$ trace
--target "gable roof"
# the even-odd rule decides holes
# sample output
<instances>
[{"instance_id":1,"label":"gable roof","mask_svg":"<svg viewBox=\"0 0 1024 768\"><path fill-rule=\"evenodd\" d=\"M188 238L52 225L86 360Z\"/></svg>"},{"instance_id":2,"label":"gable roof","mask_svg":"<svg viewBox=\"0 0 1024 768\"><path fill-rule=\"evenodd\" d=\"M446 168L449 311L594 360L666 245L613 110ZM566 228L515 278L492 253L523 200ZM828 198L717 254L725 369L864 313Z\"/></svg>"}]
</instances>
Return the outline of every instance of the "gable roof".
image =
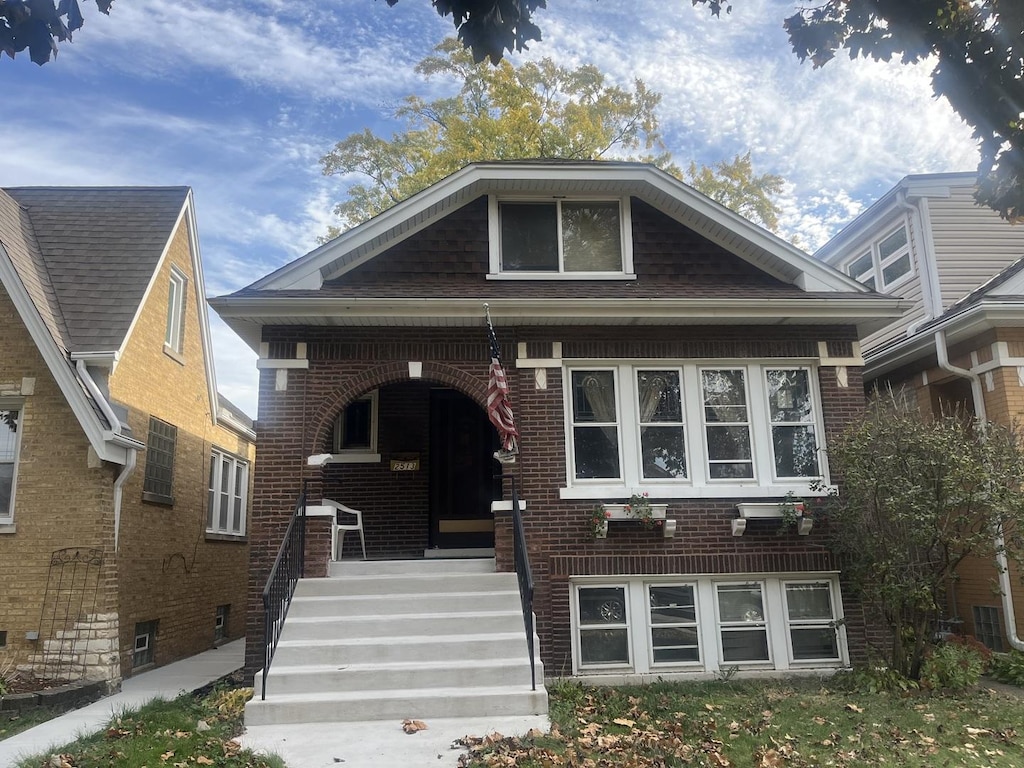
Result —
<instances>
[{"instance_id":1,"label":"gable roof","mask_svg":"<svg viewBox=\"0 0 1024 768\"><path fill-rule=\"evenodd\" d=\"M900 306L897 299L881 296L715 202L665 172L643 163L594 161L510 161L472 164L230 296L212 298L210 304L241 337L258 350L262 325L422 324L471 325L482 323L481 301L488 301L494 318L522 324L771 322L857 324L866 329L899 316ZM712 290L699 291L661 285L658 280L558 280L486 279L486 266L475 281L444 285L436 281L399 281L375 278L371 286L354 279L385 253L395 254L403 243L421 232L430 245L421 258L438 260L452 241L428 229L490 197L530 195L628 198L672 220L728 259L741 263L747 275L757 272L772 288L760 291L749 278L743 287L719 284ZM473 224L474 252L487 262L487 213Z\"/></svg>"},{"instance_id":2,"label":"gable roof","mask_svg":"<svg viewBox=\"0 0 1024 768\"><path fill-rule=\"evenodd\" d=\"M189 187L144 188L22 187L0 189L0 280L10 296L35 343L97 453L102 459L125 464L128 450L142 448L142 443L123 434L120 421L88 371L87 365L114 366L129 337L179 224L184 225L189 239L197 295L202 301L205 291ZM208 319L200 307L200 326L211 412L216 415L218 410Z\"/></svg>"},{"instance_id":3,"label":"gable roof","mask_svg":"<svg viewBox=\"0 0 1024 768\"><path fill-rule=\"evenodd\" d=\"M69 353L121 349L135 316L189 197L189 187L137 187L105 188L24 187L3 189L20 206L32 225L39 251L67 330L64 342Z\"/></svg>"}]
</instances>

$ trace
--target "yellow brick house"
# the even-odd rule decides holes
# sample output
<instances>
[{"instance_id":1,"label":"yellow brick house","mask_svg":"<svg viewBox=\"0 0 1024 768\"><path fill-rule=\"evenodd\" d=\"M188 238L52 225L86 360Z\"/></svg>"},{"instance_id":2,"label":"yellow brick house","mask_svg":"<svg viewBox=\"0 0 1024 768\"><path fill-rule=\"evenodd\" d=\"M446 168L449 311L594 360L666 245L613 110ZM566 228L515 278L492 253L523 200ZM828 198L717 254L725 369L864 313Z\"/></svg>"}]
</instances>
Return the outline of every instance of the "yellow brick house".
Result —
<instances>
[{"instance_id":1,"label":"yellow brick house","mask_svg":"<svg viewBox=\"0 0 1024 768\"><path fill-rule=\"evenodd\" d=\"M239 409L217 394L192 194L188 187L157 188L0 188L0 585L0 654L46 678L106 680L113 688L134 671L182 658L243 634L248 552L246 525L255 450L253 424Z\"/></svg>"}]
</instances>

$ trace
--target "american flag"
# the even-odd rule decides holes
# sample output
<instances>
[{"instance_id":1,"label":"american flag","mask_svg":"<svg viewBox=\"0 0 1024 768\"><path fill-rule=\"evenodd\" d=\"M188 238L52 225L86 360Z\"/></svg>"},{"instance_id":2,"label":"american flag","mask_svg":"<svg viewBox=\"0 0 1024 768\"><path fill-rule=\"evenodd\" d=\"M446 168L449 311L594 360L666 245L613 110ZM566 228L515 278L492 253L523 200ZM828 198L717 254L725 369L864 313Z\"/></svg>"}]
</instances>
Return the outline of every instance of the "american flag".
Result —
<instances>
[{"instance_id":1,"label":"american flag","mask_svg":"<svg viewBox=\"0 0 1024 768\"><path fill-rule=\"evenodd\" d=\"M514 457L518 452L517 440L519 433L515 425L509 394L509 389L506 377L500 361L499 346L488 314L487 318L491 360L487 396L487 413L491 422L498 431L501 441L500 459L504 457Z\"/></svg>"}]
</instances>

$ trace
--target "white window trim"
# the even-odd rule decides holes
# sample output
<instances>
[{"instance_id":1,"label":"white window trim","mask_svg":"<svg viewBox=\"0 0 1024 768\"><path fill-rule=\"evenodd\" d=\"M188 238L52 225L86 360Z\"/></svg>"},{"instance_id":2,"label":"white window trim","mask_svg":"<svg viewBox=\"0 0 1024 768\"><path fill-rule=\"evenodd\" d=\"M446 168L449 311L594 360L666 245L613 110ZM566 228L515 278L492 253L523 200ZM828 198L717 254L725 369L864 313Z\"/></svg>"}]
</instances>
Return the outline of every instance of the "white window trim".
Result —
<instances>
[{"instance_id":1,"label":"white window trim","mask_svg":"<svg viewBox=\"0 0 1024 768\"><path fill-rule=\"evenodd\" d=\"M570 576L571 655L574 675L639 682L659 678L708 678L726 669L735 669L741 673L829 671L848 667L850 663L838 572L720 574L581 576ZM625 608L629 655L629 664L582 664L580 657L579 589L589 587L625 587ZM673 586L694 585L700 662L653 663L648 589L652 586ZM761 583L765 624L770 661L726 662L722 660L721 635L717 589L719 585ZM790 629L785 592L786 583L829 583L837 635L839 659L793 660Z\"/></svg>"},{"instance_id":2,"label":"white window trim","mask_svg":"<svg viewBox=\"0 0 1024 768\"><path fill-rule=\"evenodd\" d=\"M703 669L705 654L705 641L701 619L701 600L698 581L680 578L676 580L657 582L646 581L643 585L643 590L645 601L646 642L648 657L648 665L651 670L658 670L664 668L680 668ZM691 587L694 595L695 619L693 624L698 636L698 660L689 662L654 662L654 646L652 633L655 628L666 628L690 625L682 622L676 623L654 624L651 618L650 591L651 587Z\"/></svg>"},{"instance_id":3,"label":"white window trim","mask_svg":"<svg viewBox=\"0 0 1024 768\"><path fill-rule=\"evenodd\" d=\"M631 216L631 201L629 197L609 196L500 196L488 195L489 273L487 279L528 280L628 280L636 279L633 266L633 246ZM561 244L559 248L559 271L503 271L501 264L501 241L500 204L506 202L554 203L560 205L565 202L617 202L619 206L620 228L620 250L622 258L622 271L568 272L563 271ZM561 222L559 217L559 236L561 233Z\"/></svg>"},{"instance_id":4,"label":"white window trim","mask_svg":"<svg viewBox=\"0 0 1024 768\"><path fill-rule=\"evenodd\" d=\"M214 477L211 478L213 487L208 489L207 501L210 505L210 492L213 496L212 510L207 510L207 533L229 536L245 536L247 527L248 507L248 490L250 479L250 462L220 448L212 447L210 455L211 462L215 467ZM226 529L218 526L222 483L224 461L231 461L231 475L229 479L229 493L228 523ZM234 510L236 479L239 470L244 470L245 474L244 481L241 485L240 518L238 531L232 528L232 521Z\"/></svg>"},{"instance_id":5,"label":"white window trim","mask_svg":"<svg viewBox=\"0 0 1024 768\"><path fill-rule=\"evenodd\" d=\"M8 501L8 514L0 514L0 526L13 526L15 519L17 492L21 445L25 422L25 401L20 399L0 399L0 410L19 411L18 428L14 435L14 444L12 468L12 479L10 497Z\"/></svg>"},{"instance_id":6,"label":"white window trim","mask_svg":"<svg viewBox=\"0 0 1024 768\"><path fill-rule=\"evenodd\" d=\"M781 594L783 601L783 616L786 627L786 646L790 665L794 667L809 666L818 666L825 664L843 663L845 659L844 650L844 642L838 641L842 636L842 624L838 623L841 614L840 605L838 583L833 580L809 578L802 578L782 579ZM789 613L788 596L786 590L787 585L796 584L814 584L823 582L828 583L833 616L828 622L821 620L791 620ZM837 631L837 648L838 658L805 659L795 660L793 651L791 629L797 627L816 628L827 624L835 626Z\"/></svg>"},{"instance_id":7,"label":"white window trim","mask_svg":"<svg viewBox=\"0 0 1024 768\"><path fill-rule=\"evenodd\" d=\"M856 276L852 271L853 265L860 259L867 254L871 255L872 268L871 273L874 279L874 289L881 292L888 292L910 280L916 273L915 260L913 256L911 245L911 228L906 220L888 228L881 236L872 239L870 243L857 251L855 256L846 261L842 266L843 272L862 283L867 271ZM907 237L907 243L885 259L881 258L879 247L881 243L901 229L905 229ZM884 268L901 258L905 254L909 255L910 268L907 273L888 283L884 282Z\"/></svg>"},{"instance_id":8,"label":"white window trim","mask_svg":"<svg viewBox=\"0 0 1024 768\"><path fill-rule=\"evenodd\" d=\"M752 360L666 360L656 363L649 360L566 360L563 369L564 436L566 449L565 486L559 490L561 499L604 499L629 496L638 489L646 490L652 499L689 498L765 498L783 496L790 492L799 495L812 495L811 483L819 479L828 486L830 482L825 439L824 418L816 366L805 359L780 358ZM643 479L635 373L639 370L674 370L682 370L684 422L688 477L684 479ZM700 370L744 369L752 446L754 478L713 479L709 477ZM572 403L572 371L614 370L620 465L620 478L576 479ZM818 451L819 478L776 478L765 371L770 369L802 369L808 372L814 416L813 424ZM630 422L622 418L625 403L634 403L629 406Z\"/></svg>"},{"instance_id":9,"label":"white window trim","mask_svg":"<svg viewBox=\"0 0 1024 768\"><path fill-rule=\"evenodd\" d=\"M170 271L167 322L165 330L164 348L178 355L182 354L183 346L185 316L185 294L188 282L187 278L180 270L172 266Z\"/></svg>"},{"instance_id":10,"label":"white window trim","mask_svg":"<svg viewBox=\"0 0 1024 768\"><path fill-rule=\"evenodd\" d=\"M379 399L379 390L373 390L352 401L352 403L365 400L370 402L370 443L369 447L349 448L345 449L340 447L345 408L335 417L334 426L334 442L332 446L332 462L337 463L380 463L381 455L378 451Z\"/></svg>"},{"instance_id":11,"label":"white window trim","mask_svg":"<svg viewBox=\"0 0 1024 768\"><path fill-rule=\"evenodd\" d=\"M772 614L768 599L768 593L765 580L759 579L724 580L713 582L715 628L718 656L721 665L753 668L766 667L774 667L775 661L771 632L769 628L772 621ZM742 631L745 625L734 621L722 622L719 597L719 587L738 586L746 587L754 585L760 587L763 613L761 622L751 622L747 630L764 629L768 656L767 660L752 660L728 661L724 660L723 633L731 631Z\"/></svg>"}]
</instances>

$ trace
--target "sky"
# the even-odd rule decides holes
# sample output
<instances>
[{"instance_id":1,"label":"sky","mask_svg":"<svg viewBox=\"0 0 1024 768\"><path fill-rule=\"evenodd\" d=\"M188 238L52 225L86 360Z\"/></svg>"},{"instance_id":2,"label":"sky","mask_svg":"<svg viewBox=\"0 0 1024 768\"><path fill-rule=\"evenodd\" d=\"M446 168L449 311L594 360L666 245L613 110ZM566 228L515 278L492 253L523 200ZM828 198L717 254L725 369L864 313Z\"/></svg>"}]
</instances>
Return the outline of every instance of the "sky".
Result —
<instances>
[{"instance_id":1,"label":"sky","mask_svg":"<svg viewBox=\"0 0 1024 768\"><path fill-rule=\"evenodd\" d=\"M382 0L219 0L116 0L108 17L83 1L85 27L43 68L24 57L0 59L0 186L65 185L192 186L208 296L231 293L313 249L334 219L332 208L360 178L323 177L318 160L339 140L368 128L385 137L400 129L388 109L410 93L431 99L456 92L458 82L421 78L413 69L454 27L435 13L428 0L401 0L393 9ZM780 198L782 235L812 252L907 174L974 170L979 158L969 130L945 102L932 96L929 64L907 66L838 57L818 71L798 61L788 44L781 20L794 12L794 0L735 0L732 13L717 19L686 0L552 0L534 15L544 39L509 59L514 63L548 57L565 66L597 64L611 82L629 88L637 77L663 96L658 112L664 143L678 165L712 164L751 150L755 172L780 174L787 182ZM210 311L219 390L254 418L257 414L255 355Z\"/></svg>"}]
</instances>

